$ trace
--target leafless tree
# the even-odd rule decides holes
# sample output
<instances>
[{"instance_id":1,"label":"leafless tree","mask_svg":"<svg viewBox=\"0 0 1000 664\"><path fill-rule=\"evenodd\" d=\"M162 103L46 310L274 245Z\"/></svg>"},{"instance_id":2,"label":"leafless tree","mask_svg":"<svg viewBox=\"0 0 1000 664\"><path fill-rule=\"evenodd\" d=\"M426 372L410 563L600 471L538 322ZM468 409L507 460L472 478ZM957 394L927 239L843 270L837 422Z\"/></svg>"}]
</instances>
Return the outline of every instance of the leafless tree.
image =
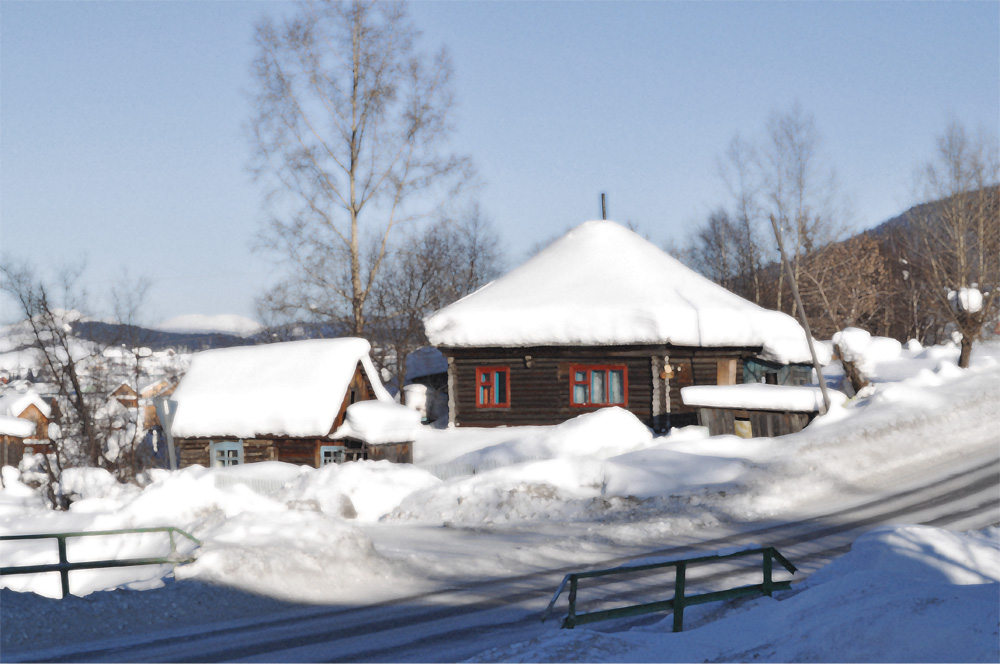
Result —
<instances>
[{"instance_id":1,"label":"leafless tree","mask_svg":"<svg viewBox=\"0 0 1000 664\"><path fill-rule=\"evenodd\" d=\"M280 23L265 19L256 30L257 55L253 67L256 84L255 109L251 125L255 155L251 170L269 189L276 214L261 235L261 246L283 258L290 273L262 300L288 319L307 318L336 322L349 334L362 335L366 327L367 303L388 250L391 231L404 221L430 214L469 176L469 161L448 151L446 142L452 128L451 64L444 49L430 58L415 50L417 34L401 3L372 0L318 1L304 2L294 16ZM365 251L368 237L374 237L375 252Z\"/></svg>"},{"instance_id":2,"label":"leafless tree","mask_svg":"<svg viewBox=\"0 0 1000 664\"><path fill-rule=\"evenodd\" d=\"M477 289L498 276L502 270L503 262L499 238L492 225L476 206L456 219L444 217L420 232L412 232L397 238L373 291L378 321L373 327L373 336L378 347L377 358L383 366L390 364L401 394L407 371L407 358L414 351L428 344L424 330L423 319L428 315Z\"/></svg>"},{"instance_id":3,"label":"leafless tree","mask_svg":"<svg viewBox=\"0 0 1000 664\"><path fill-rule=\"evenodd\" d=\"M65 468L85 466L107 469L123 481L132 480L145 467L137 453L139 429L142 424L138 408L123 411L109 395L123 375L120 366L112 366L115 356L106 352L108 348L119 348L124 337L102 344L85 341L73 334L73 326L80 323L83 311L87 309L86 294L79 284L82 267L64 268L54 284L38 277L30 266L5 259L0 267L0 288L16 302L40 364L41 375L58 389L53 410L53 420L56 426L48 446L49 452L42 456L42 469L48 479L44 487L53 508L66 509L71 498L60 487L60 478ZM118 305L120 313L141 299L141 284L138 290L127 296L121 290Z\"/></svg>"},{"instance_id":4,"label":"leafless tree","mask_svg":"<svg viewBox=\"0 0 1000 664\"><path fill-rule=\"evenodd\" d=\"M843 241L830 243L801 257L801 282L799 286L804 307L810 318L813 331L821 338L831 338L834 333L847 327L860 327L878 334L890 288L886 260L877 241L868 234L860 234Z\"/></svg>"},{"instance_id":5,"label":"leafless tree","mask_svg":"<svg viewBox=\"0 0 1000 664\"><path fill-rule=\"evenodd\" d=\"M767 137L759 153L764 213L776 220L788 257L793 277L800 284L802 280L802 256L836 239L844 227L843 220L835 219L834 202L837 196L837 185L832 169L824 166L819 151L820 138L813 116L804 112L798 103L785 113L773 112L767 126ZM783 271L780 271L776 307L780 310L783 304Z\"/></svg>"},{"instance_id":6,"label":"leafless tree","mask_svg":"<svg viewBox=\"0 0 1000 664\"><path fill-rule=\"evenodd\" d=\"M711 214L705 226L696 233L690 252L690 259L694 268L717 283L730 290L737 292L744 265L741 243L741 229L731 220L725 209L719 209Z\"/></svg>"},{"instance_id":7,"label":"leafless tree","mask_svg":"<svg viewBox=\"0 0 1000 664\"><path fill-rule=\"evenodd\" d=\"M766 233L762 231L761 225L764 221L760 201L762 188L758 154L755 146L737 134L731 141L724 157L719 160L719 172L730 191L733 201L733 224L730 242L737 251L740 277L734 291L759 305L763 302L765 287L764 266L769 259L773 259L773 252L764 240Z\"/></svg>"},{"instance_id":8,"label":"leafless tree","mask_svg":"<svg viewBox=\"0 0 1000 664\"><path fill-rule=\"evenodd\" d=\"M931 295L938 314L952 323L961 337L960 367L968 367L973 341L980 337L984 324L996 315L1000 270L1000 165L996 138L985 135L971 136L961 123L953 121L938 139L936 156L922 167L918 176L925 200L936 202L932 205L918 206L911 217L910 263L915 267L916 276Z\"/></svg>"},{"instance_id":9,"label":"leafless tree","mask_svg":"<svg viewBox=\"0 0 1000 664\"><path fill-rule=\"evenodd\" d=\"M829 261L842 252L834 243L845 227L844 216L838 209L839 195L835 176L820 151L820 138L813 117L796 104L786 112L773 112L760 139L748 140L736 134L718 163L719 173L730 192L731 208L713 212L705 226L694 235L691 248L695 267L714 280L740 295L758 304L796 313L787 274L778 263L777 244L770 221L774 217L796 284L806 293L806 302L816 302L806 313L816 329L829 327L825 320L829 316L844 317L825 308L824 301L839 300L841 295L825 291L844 280L832 277L837 267Z\"/></svg>"}]
</instances>

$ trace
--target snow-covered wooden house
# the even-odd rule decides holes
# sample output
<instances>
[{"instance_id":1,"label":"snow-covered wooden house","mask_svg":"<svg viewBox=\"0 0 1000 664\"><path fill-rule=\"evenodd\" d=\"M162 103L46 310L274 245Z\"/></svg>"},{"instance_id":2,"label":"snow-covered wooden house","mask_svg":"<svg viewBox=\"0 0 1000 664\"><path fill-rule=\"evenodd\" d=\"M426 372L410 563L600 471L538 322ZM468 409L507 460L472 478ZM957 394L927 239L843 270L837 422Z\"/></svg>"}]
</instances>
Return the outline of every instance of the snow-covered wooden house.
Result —
<instances>
[{"instance_id":1,"label":"snow-covered wooden house","mask_svg":"<svg viewBox=\"0 0 1000 664\"><path fill-rule=\"evenodd\" d=\"M51 451L48 429L52 412L52 404L31 388L25 390L11 389L0 396L0 449L0 459L4 465L17 465L26 450L29 453L47 453Z\"/></svg>"},{"instance_id":2,"label":"snow-covered wooden house","mask_svg":"<svg viewBox=\"0 0 1000 664\"><path fill-rule=\"evenodd\" d=\"M794 319L783 313L766 310L711 282L628 229L609 221L590 221L574 229L511 272L425 319L426 336L447 356L450 422L458 426L554 424L603 406L625 407L657 431L697 422L697 411L680 400L681 386L762 382L802 383L809 379L809 352L804 331Z\"/></svg>"},{"instance_id":3,"label":"snow-covered wooden house","mask_svg":"<svg viewBox=\"0 0 1000 664\"><path fill-rule=\"evenodd\" d=\"M193 355L191 365L171 398L176 402L171 431L181 467L195 464L224 465L273 460L318 467L327 463L358 457L361 453L330 437L344 422L345 412L350 404L368 400L392 401L371 361L369 342L358 337L299 341L204 351Z\"/></svg>"},{"instance_id":4,"label":"snow-covered wooden house","mask_svg":"<svg viewBox=\"0 0 1000 664\"><path fill-rule=\"evenodd\" d=\"M36 425L33 433L25 438L33 439L47 449L48 443L48 428L52 415L52 404L33 389L21 390L10 390L0 397L0 415L31 421Z\"/></svg>"}]
</instances>

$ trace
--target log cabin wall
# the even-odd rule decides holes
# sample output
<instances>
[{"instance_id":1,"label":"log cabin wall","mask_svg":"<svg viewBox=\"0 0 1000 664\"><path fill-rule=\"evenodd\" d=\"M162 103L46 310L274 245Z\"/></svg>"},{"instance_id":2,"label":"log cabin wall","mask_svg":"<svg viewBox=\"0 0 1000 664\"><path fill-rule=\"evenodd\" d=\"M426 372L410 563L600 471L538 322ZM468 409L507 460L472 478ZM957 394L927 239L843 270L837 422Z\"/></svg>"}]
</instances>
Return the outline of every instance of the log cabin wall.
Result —
<instances>
[{"instance_id":1,"label":"log cabin wall","mask_svg":"<svg viewBox=\"0 0 1000 664\"><path fill-rule=\"evenodd\" d=\"M698 412L700 425L708 427L710 436L725 435L737 435L735 423L738 419L748 421L750 425L751 437L775 437L799 432L816 417L816 413L793 412L701 407Z\"/></svg>"},{"instance_id":2,"label":"log cabin wall","mask_svg":"<svg viewBox=\"0 0 1000 664\"><path fill-rule=\"evenodd\" d=\"M236 441L241 439L233 437L213 437L215 438L179 439L175 440L175 445L179 458L179 468L195 465L210 466L210 443L215 442ZM243 439L243 449L244 463L278 460L279 456L278 447L275 440L269 439Z\"/></svg>"},{"instance_id":3,"label":"log cabin wall","mask_svg":"<svg viewBox=\"0 0 1000 664\"><path fill-rule=\"evenodd\" d=\"M697 422L697 410L683 405L680 400L679 387L687 385L715 385L719 374L719 361L736 359L736 376L742 376L742 358L759 349L735 348L704 349L663 346L602 346L598 347L462 348L442 348L449 361L449 400L452 422L457 425L483 427L557 424L581 414L598 410L599 406L580 407L570 404L570 366L577 365L625 366L627 370L627 403L623 406L648 426L658 428L669 398L669 413L687 415L693 424ZM510 407L477 407L476 367L510 367ZM679 366L673 377L664 377L659 372L665 371L664 356L671 366Z\"/></svg>"}]
</instances>

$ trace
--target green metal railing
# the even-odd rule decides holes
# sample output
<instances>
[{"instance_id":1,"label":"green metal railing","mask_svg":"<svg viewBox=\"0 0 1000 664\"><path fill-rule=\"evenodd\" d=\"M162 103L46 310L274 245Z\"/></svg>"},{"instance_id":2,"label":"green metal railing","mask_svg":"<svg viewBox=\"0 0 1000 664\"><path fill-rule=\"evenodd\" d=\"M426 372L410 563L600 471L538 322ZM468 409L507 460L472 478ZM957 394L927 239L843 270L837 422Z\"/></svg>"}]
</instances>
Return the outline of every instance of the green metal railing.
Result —
<instances>
[{"instance_id":1,"label":"green metal railing","mask_svg":"<svg viewBox=\"0 0 1000 664\"><path fill-rule=\"evenodd\" d=\"M13 535L0 535L0 541L48 539L57 539L59 563L50 564L0 567L0 575L14 575L59 572L61 580L62 598L69 594L69 572L75 570L112 568L159 564L169 564L176 565L195 561L193 556L177 557L177 543L175 533L191 541L197 546L201 546L201 541L183 530L172 527L155 527L99 531ZM77 562L68 562L66 540L69 538L149 533L164 532L169 533L170 553L169 557L158 557Z\"/></svg>"},{"instance_id":2,"label":"green metal railing","mask_svg":"<svg viewBox=\"0 0 1000 664\"><path fill-rule=\"evenodd\" d=\"M727 554L717 554L680 560L668 561L567 574L558 588L542 617L543 622L549 617L561 593L569 585L569 604L567 617L563 621L562 628L571 629L576 626L614 618L632 617L656 612L673 610L673 632L682 632L684 608L688 606L752 595L762 595L771 596L773 591L790 589L790 581L772 581L773 561L777 560L785 569L794 574L798 569L773 547L766 547L743 550ZM676 570L674 595L672 599L585 613L577 613L577 596L580 579L600 577L659 569L673 566ZM685 595L686 570L690 564L715 562L762 553L763 559L763 582L731 589L692 595Z\"/></svg>"}]
</instances>

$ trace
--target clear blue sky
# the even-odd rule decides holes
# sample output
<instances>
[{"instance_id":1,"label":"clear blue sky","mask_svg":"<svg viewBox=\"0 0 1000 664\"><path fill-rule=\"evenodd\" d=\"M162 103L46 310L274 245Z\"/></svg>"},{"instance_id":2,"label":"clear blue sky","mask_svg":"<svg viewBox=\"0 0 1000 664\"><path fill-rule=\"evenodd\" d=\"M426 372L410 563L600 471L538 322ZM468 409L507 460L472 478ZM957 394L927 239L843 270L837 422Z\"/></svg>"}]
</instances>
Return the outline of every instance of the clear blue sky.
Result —
<instances>
[{"instance_id":1,"label":"clear blue sky","mask_svg":"<svg viewBox=\"0 0 1000 664\"><path fill-rule=\"evenodd\" d=\"M729 201L715 164L734 134L760 134L772 110L786 110L796 101L816 118L824 149L851 201L855 228L871 227L913 204L913 170L933 154L935 138L952 118L995 133L1000 122L1000 2L421 2L410 5L425 47L448 46L456 68L458 120L455 148L472 156L483 182L478 201L502 233L513 265L534 244L600 214L599 193L608 192L610 218L633 222L654 241L681 240L716 207ZM253 28L260 16L293 10L287 2L18 2L2 0L0 9L0 252L48 267L86 258L89 290L98 296L126 271L154 282L143 318L149 323L185 313L253 315L253 300L275 274L270 258L249 249L262 220L262 192L245 171L250 151L246 133Z\"/></svg>"}]
</instances>

